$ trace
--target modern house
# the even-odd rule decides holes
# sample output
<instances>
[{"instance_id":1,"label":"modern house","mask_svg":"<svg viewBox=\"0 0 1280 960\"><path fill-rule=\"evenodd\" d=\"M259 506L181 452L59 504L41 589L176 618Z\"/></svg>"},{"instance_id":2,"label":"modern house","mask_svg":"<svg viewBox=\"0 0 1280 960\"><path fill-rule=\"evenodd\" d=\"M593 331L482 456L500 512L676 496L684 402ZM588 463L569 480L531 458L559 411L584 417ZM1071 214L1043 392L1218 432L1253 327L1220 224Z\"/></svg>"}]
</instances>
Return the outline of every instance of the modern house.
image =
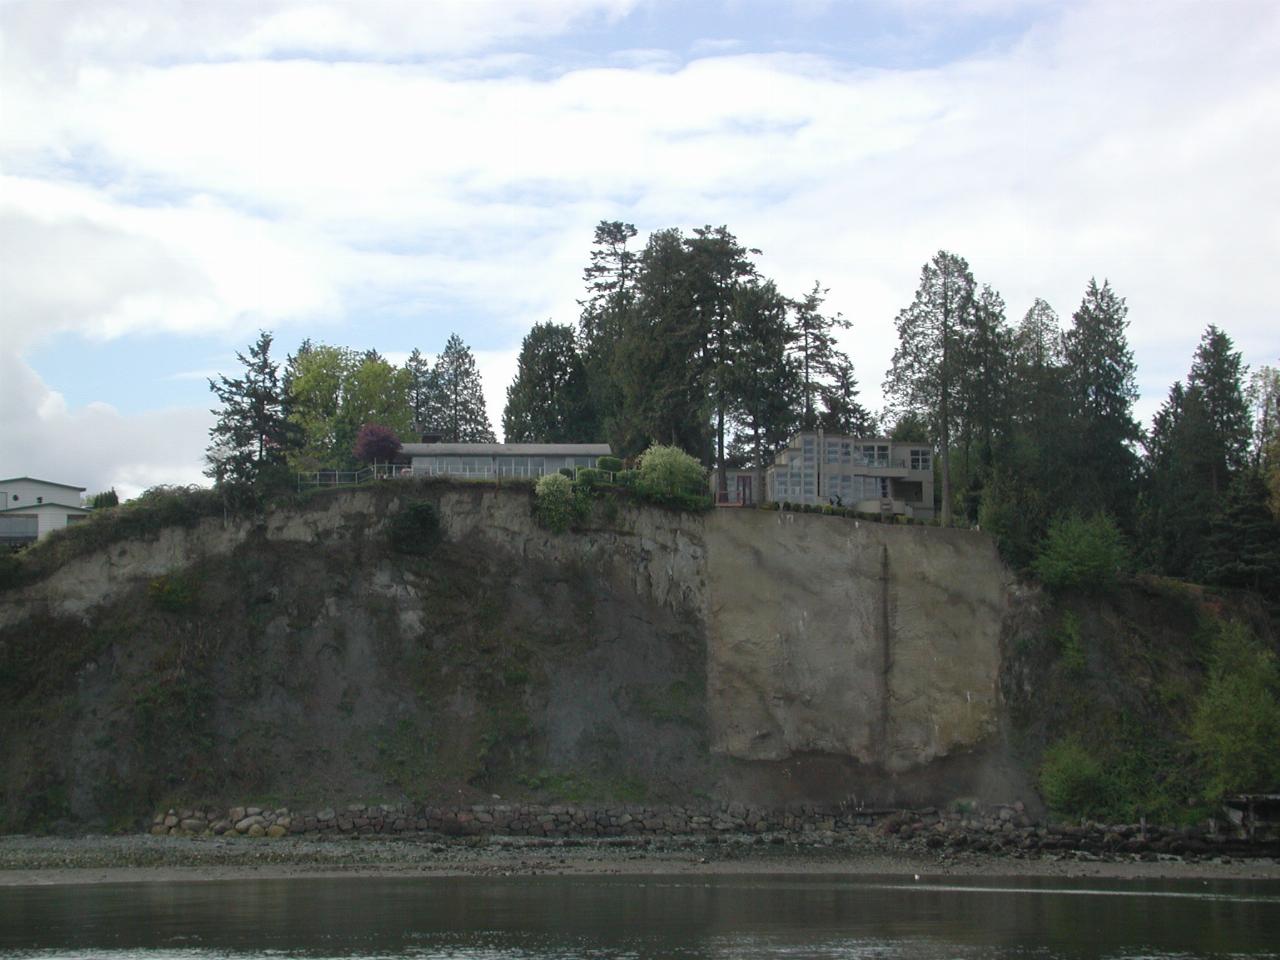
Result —
<instances>
[{"instance_id":1,"label":"modern house","mask_svg":"<svg viewBox=\"0 0 1280 960\"><path fill-rule=\"evenodd\" d=\"M91 511L79 504L85 488L27 477L16 477L0 480L0 548L13 549L31 543L53 531L83 520Z\"/></svg>"},{"instance_id":2,"label":"modern house","mask_svg":"<svg viewBox=\"0 0 1280 960\"><path fill-rule=\"evenodd\" d=\"M765 490L757 490L756 471L747 469L729 470L726 478L730 503L750 503L762 500L819 505L836 504L872 513L889 513L930 520L934 515L934 485L931 448L927 444L898 442L887 438L868 438L808 431L796 434L764 471Z\"/></svg>"},{"instance_id":3,"label":"modern house","mask_svg":"<svg viewBox=\"0 0 1280 960\"><path fill-rule=\"evenodd\" d=\"M540 443L474 443L429 442L402 444L400 456L410 458L413 475L443 475L467 478L538 477L564 468L595 467L600 457L612 455L609 444Z\"/></svg>"}]
</instances>

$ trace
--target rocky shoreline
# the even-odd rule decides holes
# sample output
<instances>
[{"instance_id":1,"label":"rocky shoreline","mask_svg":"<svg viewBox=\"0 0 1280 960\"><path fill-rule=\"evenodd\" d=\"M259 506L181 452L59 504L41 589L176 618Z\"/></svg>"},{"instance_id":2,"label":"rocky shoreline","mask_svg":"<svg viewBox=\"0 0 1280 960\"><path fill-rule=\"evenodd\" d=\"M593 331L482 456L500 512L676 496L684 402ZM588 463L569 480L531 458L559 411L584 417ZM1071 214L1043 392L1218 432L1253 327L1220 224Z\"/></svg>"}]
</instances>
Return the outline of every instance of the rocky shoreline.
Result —
<instances>
[{"instance_id":1,"label":"rocky shoreline","mask_svg":"<svg viewBox=\"0 0 1280 960\"><path fill-rule=\"evenodd\" d=\"M963 851L1012 857L1067 853L1101 856L1270 858L1280 856L1280 839L1267 833L1251 838L1217 828L1215 823L1181 827L1088 823L1076 825L1033 822L1020 804L963 812L934 809L877 811L805 804L774 811L737 802L704 807L621 805L600 808L566 804L506 804L441 807L406 804L360 804L309 811L242 806L227 808L171 808L154 815L150 832L157 836L239 836L251 839L295 837L318 838L388 836L393 837L591 839L643 838L653 840L746 838L763 844L803 843L808 846L826 846L881 838L907 850L941 852Z\"/></svg>"}]
</instances>

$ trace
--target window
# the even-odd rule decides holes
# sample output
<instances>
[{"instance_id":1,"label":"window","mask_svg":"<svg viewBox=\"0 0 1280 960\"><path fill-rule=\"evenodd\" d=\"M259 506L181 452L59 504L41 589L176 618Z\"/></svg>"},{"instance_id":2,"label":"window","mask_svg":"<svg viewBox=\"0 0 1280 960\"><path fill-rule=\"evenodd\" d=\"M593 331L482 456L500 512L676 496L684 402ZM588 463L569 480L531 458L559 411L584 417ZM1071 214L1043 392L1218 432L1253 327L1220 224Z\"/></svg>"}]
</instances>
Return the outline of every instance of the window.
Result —
<instances>
[{"instance_id":1,"label":"window","mask_svg":"<svg viewBox=\"0 0 1280 960\"><path fill-rule=\"evenodd\" d=\"M910 468L913 470L930 470L930 454L928 450L912 449L910 455Z\"/></svg>"}]
</instances>

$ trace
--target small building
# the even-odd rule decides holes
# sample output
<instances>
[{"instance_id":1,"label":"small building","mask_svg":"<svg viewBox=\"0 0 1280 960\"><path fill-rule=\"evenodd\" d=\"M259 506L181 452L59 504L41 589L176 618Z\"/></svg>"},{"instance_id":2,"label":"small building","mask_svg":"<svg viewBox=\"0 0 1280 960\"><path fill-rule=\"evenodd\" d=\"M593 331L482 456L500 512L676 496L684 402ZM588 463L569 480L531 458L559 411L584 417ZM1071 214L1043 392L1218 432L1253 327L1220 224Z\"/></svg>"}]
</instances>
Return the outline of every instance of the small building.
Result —
<instances>
[{"instance_id":1,"label":"small building","mask_svg":"<svg viewBox=\"0 0 1280 960\"><path fill-rule=\"evenodd\" d=\"M409 458L413 475L450 476L464 478L537 477L566 468L573 469L597 466L599 458L612 455L609 444L583 443L474 443L428 442L402 444L400 456Z\"/></svg>"},{"instance_id":2,"label":"small building","mask_svg":"<svg viewBox=\"0 0 1280 960\"><path fill-rule=\"evenodd\" d=\"M888 438L827 434L820 430L797 433L764 470L764 490L760 492L756 470L748 468L726 470L727 503L747 505L761 500L818 505L836 504L870 513L889 513L930 520L934 515L934 484L931 447L927 444L897 442ZM714 492L717 478L714 472L711 480Z\"/></svg>"},{"instance_id":3,"label":"small building","mask_svg":"<svg viewBox=\"0 0 1280 960\"><path fill-rule=\"evenodd\" d=\"M0 480L0 547L13 549L29 544L53 531L83 520L91 511L81 505L80 500L85 488L27 477L16 477Z\"/></svg>"}]
</instances>

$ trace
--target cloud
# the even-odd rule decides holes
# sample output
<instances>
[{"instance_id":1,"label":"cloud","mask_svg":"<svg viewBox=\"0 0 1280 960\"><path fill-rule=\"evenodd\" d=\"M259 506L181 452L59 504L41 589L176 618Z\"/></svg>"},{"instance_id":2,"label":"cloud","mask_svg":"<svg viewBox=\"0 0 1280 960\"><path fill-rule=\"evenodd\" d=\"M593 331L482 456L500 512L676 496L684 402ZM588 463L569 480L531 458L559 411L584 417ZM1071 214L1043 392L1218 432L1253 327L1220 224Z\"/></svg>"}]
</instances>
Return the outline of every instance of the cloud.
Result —
<instances>
[{"instance_id":1,"label":"cloud","mask_svg":"<svg viewBox=\"0 0 1280 960\"><path fill-rule=\"evenodd\" d=\"M0 354L0 446L3 453L0 475L25 475L86 487L89 493L114 487L122 498L132 497L152 485L206 483L201 472L203 455L213 417L206 409L162 408L135 415L124 415L105 403L92 403L73 410L13 353L5 352Z\"/></svg>"},{"instance_id":2,"label":"cloud","mask_svg":"<svg viewBox=\"0 0 1280 960\"><path fill-rule=\"evenodd\" d=\"M893 347L892 318L913 294L920 266L941 247L967 255L979 279L1002 290L1014 318L1042 295L1068 320L1090 276L1107 277L1131 305L1131 331L1149 407L1185 369L1202 328L1212 320L1229 331L1253 362L1274 361L1277 347L1268 275L1280 252L1273 212L1279 205L1280 12L1270 4L1170 4L1155 18L1147 6L1111 2L1049 7L1014 44L942 65L875 70L803 51L764 54L711 49L689 63L618 39L613 52L568 67L519 42L617 22L637 5L629 2L510 3L441 5L434 22L394 4L4 4L6 98L0 157L10 175L0 182L0 348L10 354L57 332L104 338L163 330L176 339L195 331L245 339L257 328L328 326L321 338L382 349L436 348L456 329L477 351L496 428L522 334L537 320L573 321L594 223L626 218L642 229L724 223L764 253L760 267L796 296L818 279L831 288L829 306L855 321L846 339L871 406ZM968 15L1000 14L1004 0L977 0ZM903 0L912 15L935 16L935 0ZM369 343L367 328L395 334L397 342Z\"/></svg>"}]
</instances>

